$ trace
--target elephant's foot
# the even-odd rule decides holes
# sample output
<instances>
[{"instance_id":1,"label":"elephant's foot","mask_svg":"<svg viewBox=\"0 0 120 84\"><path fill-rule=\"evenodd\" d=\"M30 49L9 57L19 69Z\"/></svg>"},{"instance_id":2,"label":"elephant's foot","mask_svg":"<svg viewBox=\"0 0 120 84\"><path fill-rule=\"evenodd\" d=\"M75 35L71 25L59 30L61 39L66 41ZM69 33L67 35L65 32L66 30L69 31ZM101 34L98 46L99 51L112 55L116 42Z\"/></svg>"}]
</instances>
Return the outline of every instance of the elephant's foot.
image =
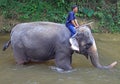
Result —
<instances>
[{"instance_id":1,"label":"elephant's foot","mask_svg":"<svg viewBox=\"0 0 120 84\"><path fill-rule=\"evenodd\" d=\"M24 65L30 62L28 61L22 60L18 60L16 61L17 65Z\"/></svg>"},{"instance_id":2,"label":"elephant's foot","mask_svg":"<svg viewBox=\"0 0 120 84\"><path fill-rule=\"evenodd\" d=\"M68 70L67 71L61 68L54 66L50 66L51 69L60 73L69 73L75 71L76 71L76 69Z\"/></svg>"}]
</instances>

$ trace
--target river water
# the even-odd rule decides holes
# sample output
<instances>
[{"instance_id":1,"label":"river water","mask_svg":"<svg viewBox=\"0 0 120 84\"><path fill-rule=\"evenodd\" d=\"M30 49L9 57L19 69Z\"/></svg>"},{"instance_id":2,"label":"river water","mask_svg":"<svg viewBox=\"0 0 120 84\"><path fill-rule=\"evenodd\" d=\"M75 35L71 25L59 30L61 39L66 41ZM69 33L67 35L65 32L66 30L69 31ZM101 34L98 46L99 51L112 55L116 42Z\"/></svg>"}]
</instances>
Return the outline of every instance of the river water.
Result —
<instances>
[{"instance_id":1,"label":"river water","mask_svg":"<svg viewBox=\"0 0 120 84\"><path fill-rule=\"evenodd\" d=\"M84 56L76 54L73 55L73 61L72 66L77 70L71 73L59 73L54 71L49 68L50 66L54 66L54 61L49 61L42 63L31 63L24 66L21 66L17 65L13 57L13 53L11 48L10 47L4 52L2 51L2 47L5 42L9 39L9 35L5 34L0 34L0 84L120 84L120 34L94 34L95 39L97 44L98 52L99 52L100 60L101 64L109 64L113 62L114 61L118 61L118 62L117 66L110 70L101 70L94 68L90 62L90 60L87 60Z\"/></svg>"}]
</instances>

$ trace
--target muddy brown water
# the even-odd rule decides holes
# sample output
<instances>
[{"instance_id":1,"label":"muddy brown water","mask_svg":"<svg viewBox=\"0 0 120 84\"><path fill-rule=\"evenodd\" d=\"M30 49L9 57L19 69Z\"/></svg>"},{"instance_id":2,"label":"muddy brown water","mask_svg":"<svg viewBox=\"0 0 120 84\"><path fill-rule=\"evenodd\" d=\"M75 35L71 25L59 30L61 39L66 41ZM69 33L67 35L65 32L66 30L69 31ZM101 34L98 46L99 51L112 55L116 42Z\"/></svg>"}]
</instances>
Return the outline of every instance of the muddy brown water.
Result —
<instances>
[{"instance_id":1,"label":"muddy brown water","mask_svg":"<svg viewBox=\"0 0 120 84\"><path fill-rule=\"evenodd\" d=\"M71 73L59 73L54 71L49 68L49 66L53 66L55 65L53 60L42 63L31 63L24 66L21 66L17 65L14 59L12 50L10 47L4 52L2 51L2 47L5 41L6 42L9 38L9 34L0 34L0 84L120 84L120 34L94 34L94 36L96 41L100 59L101 64L105 64L106 65L111 63L114 61L118 61L118 62L117 66L110 70L100 70L95 68L91 65L90 60L87 60L84 56L76 54L73 55L73 62L72 64L73 68L77 69L78 70Z\"/></svg>"}]
</instances>

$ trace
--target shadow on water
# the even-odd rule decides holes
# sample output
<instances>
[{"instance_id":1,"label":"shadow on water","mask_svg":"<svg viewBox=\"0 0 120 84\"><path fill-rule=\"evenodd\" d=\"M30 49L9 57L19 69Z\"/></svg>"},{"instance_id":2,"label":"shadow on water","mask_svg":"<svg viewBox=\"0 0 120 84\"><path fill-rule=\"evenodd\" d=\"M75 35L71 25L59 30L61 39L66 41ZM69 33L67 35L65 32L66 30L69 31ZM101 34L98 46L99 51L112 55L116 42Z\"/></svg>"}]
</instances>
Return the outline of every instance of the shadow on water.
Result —
<instances>
[{"instance_id":1,"label":"shadow on water","mask_svg":"<svg viewBox=\"0 0 120 84\"><path fill-rule=\"evenodd\" d=\"M9 35L0 34L0 83L3 84L51 84L91 84L119 84L120 82L120 43L120 35L118 34L94 34L96 41L99 53L100 59L101 64L109 64L114 61L118 61L118 65L113 69L109 70L100 70L95 68L91 65L90 61L85 58L84 56L76 54L74 54L73 59L73 61L72 66L78 70L71 73L58 73L50 69L49 66L54 66L54 61L50 61L42 63L31 63L27 65L23 66L17 66L13 57L12 49L10 47L4 52L2 51L2 47L5 42L9 39Z\"/></svg>"}]
</instances>

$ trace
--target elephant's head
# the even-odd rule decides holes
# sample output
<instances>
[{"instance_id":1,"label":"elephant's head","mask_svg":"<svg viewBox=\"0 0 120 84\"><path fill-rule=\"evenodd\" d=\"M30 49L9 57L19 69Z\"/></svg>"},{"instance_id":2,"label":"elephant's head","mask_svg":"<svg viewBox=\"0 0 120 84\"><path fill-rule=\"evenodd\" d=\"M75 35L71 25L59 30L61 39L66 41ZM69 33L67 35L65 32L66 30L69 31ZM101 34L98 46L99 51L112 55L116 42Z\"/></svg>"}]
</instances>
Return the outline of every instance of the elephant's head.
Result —
<instances>
[{"instance_id":1,"label":"elephant's head","mask_svg":"<svg viewBox=\"0 0 120 84\"><path fill-rule=\"evenodd\" d=\"M96 45L95 41L93 37L89 26L82 26L77 29L77 33L76 33L75 37L77 41L79 46L78 45L79 49L79 52L77 52L84 55L88 58L90 58L92 64L96 67L102 69L109 69L115 66L117 63L116 61L111 64L107 66L102 66L99 62L99 58Z\"/></svg>"}]
</instances>

